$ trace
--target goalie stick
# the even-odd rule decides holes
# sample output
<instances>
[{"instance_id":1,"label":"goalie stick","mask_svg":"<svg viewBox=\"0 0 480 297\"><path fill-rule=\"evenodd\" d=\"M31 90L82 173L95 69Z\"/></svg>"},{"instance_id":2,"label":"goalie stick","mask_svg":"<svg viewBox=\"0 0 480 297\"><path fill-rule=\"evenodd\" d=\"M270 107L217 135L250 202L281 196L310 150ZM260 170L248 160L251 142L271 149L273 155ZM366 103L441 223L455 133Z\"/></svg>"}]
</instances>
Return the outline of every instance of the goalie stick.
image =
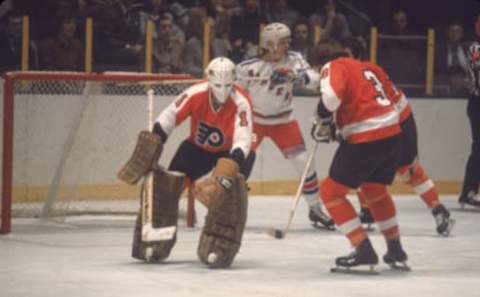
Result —
<instances>
[{"instance_id":1,"label":"goalie stick","mask_svg":"<svg viewBox=\"0 0 480 297\"><path fill-rule=\"evenodd\" d=\"M294 217L302 191L305 181L307 175L313 161L318 146L318 142L316 142L309 156L302 175L299 186L298 185L297 191L290 210L289 217L287 224L283 230L277 229L268 229L267 233L277 239L284 239L289 229Z\"/></svg>"},{"instance_id":2,"label":"goalie stick","mask_svg":"<svg viewBox=\"0 0 480 297\"><path fill-rule=\"evenodd\" d=\"M153 171L145 177L145 193L141 197L141 213L142 221L141 236L143 242L148 242L165 240L169 240L173 238L175 234L176 230L176 226L163 227L159 228L153 228L153 223ZM147 92L147 101L148 125L147 129L152 129L153 125L154 90L150 89Z\"/></svg>"}]
</instances>

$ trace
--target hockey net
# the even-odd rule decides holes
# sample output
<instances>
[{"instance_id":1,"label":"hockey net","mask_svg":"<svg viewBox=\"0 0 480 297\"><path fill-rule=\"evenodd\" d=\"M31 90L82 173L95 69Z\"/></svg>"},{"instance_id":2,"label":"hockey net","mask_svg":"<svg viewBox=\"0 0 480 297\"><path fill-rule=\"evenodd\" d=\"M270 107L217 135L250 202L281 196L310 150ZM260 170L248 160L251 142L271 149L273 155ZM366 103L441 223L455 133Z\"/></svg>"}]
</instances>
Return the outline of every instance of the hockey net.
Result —
<instances>
[{"instance_id":1,"label":"hockey net","mask_svg":"<svg viewBox=\"0 0 480 297\"><path fill-rule=\"evenodd\" d=\"M116 179L116 173L132 153L139 131L147 128L147 91L152 88L155 94L154 117L177 95L194 82L188 75L165 75L122 73L111 73L95 74L64 72L11 72L4 75L0 89L3 93L2 154L2 175L1 234L10 232L12 217L30 217L62 219L71 214L133 214L139 212L139 186L129 186ZM185 200L181 207L186 216Z\"/></svg>"}]
</instances>

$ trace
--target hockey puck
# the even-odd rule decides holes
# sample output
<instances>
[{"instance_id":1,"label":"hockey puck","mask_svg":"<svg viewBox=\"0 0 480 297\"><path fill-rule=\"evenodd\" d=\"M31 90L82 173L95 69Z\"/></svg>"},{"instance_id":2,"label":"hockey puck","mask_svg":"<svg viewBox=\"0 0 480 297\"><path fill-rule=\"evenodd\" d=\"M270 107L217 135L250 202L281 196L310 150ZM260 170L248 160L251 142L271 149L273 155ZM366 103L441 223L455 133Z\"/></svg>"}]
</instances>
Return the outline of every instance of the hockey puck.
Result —
<instances>
[{"instance_id":1,"label":"hockey puck","mask_svg":"<svg viewBox=\"0 0 480 297\"><path fill-rule=\"evenodd\" d=\"M268 229L268 234L273 237L277 239L282 239L284 236L284 234L282 230L276 229L270 229L269 231Z\"/></svg>"},{"instance_id":2,"label":"hockey puck","mask_svg":"<svg viewBox=\"0 0 480 297\"><path fill-rule=\"evenodd\" d=\"M216 254L212 252L213 253L209 253L207 258L207 262L210 264L214 264L217 260L218 256L217 258L217 254Z\"/></svg>"}]
</instances>

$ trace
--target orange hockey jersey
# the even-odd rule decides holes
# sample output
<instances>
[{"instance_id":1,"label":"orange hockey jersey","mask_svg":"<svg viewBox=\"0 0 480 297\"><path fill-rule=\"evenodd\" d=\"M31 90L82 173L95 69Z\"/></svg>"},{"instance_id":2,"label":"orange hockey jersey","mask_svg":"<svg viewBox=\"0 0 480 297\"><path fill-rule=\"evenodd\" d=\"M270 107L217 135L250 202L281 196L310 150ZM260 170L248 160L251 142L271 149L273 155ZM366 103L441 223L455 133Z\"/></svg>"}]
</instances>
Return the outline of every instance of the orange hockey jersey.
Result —
<instances>
[{"instance_id":1,"label":"orange hockey jersey","mask_svg":"<svg viewBox=\"0 0 480 297\"><path fill-rule=\"evenodd\" d=\"M412 109L403 91L399 90L390 79L383 69L379 66L375 64L367 62L363 62L366 64L373 69L373 70L382 83L386 94L390 100L391 100L400 116L400 123L401 123L412 114Z\"/></svg>"},{"instance_id":2,"label":"orange hockey jersey","mask_svg":"<svg viewBox=\"0 0 480 297\"><path fill-rule=\"evenodd\" d=\"M350 143L360 143L373 141L389 137L398 134L400 130L398 113L386 93L382 82L370 65L354 59L348 58L339 58L325 64L321 71L321 99L328 110L335 113L336 123L341 135L343 139Z\"/></svg>"},{"instance_id":3,"label":"orange hockey jersey","mask_svg":"<svg viewBox=\"0 0 480 297\"><path fill-rule=\"evenodd\" d=\"M156 120L161 126L167 135L170 135L174 128L180 124L189 117L191 118L189 139L198 146L210 152L229 151L239 148L244 152L246 157L251 149L252 136L252 114L250 97L241 87L234 85L231 95L224 105L217 110L213 106L209 96L208 85L208 81L203 81L190 87L181 94L166 108L161 113Z\"/></svg>"}]
</instances>

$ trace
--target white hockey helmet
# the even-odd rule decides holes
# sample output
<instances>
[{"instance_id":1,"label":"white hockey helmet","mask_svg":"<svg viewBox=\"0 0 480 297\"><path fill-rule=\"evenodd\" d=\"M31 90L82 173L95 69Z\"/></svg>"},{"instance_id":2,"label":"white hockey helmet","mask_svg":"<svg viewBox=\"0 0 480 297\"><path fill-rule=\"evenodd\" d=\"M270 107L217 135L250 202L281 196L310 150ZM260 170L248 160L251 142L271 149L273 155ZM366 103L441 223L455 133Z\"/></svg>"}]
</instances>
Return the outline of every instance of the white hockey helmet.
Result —
<instances>
[{"instance_id":1,"label":"white hockey helmet","mask_svg":"<svg viewBox=\"0 0 480 297\"><path fill-rule=\"evenodd\" d=\"M221 104L224 104L228 98L232 90L234 82L236 78L235 64L229 59L225 57L218 57L210 61L205 71L205 75L208 80L208 85L210 90L213 94L217 102Z\"/></svg>"},{"instance_id":2,"label":"white hockey helmet","mask_svg":"<svg viewBox=\"0 0 480 297\"><path fill-rule=\"evenodd\" d=\"M280 42L284 40L290 43L291 32L288 26L282 23L274 22L276 23L271 23L267 25L262 29L260 39L260 43L261 41L260 47L265 50L272 51L276 50Z\"/></svg>"}]
</instances>

